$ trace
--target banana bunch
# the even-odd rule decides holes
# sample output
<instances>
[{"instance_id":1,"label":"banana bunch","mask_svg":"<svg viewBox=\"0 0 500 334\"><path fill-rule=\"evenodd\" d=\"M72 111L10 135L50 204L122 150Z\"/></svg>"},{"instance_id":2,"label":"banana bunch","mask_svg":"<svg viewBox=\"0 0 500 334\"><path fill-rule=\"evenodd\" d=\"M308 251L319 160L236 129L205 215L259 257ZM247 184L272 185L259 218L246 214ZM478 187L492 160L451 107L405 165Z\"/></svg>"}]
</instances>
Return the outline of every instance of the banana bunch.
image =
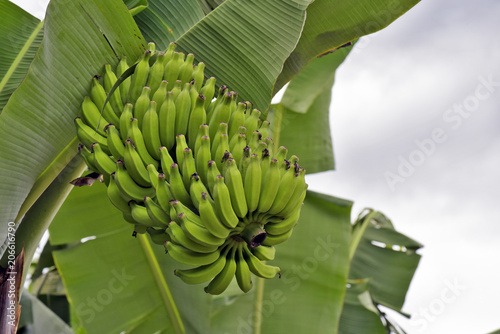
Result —
<instances>
[{"instance_id":1,"label":"banana bunch","mask_svg":"<svg viewBox=\"0 0 500 334\"><path fill-rule=\"evenodd\" d=\"M105 65L103 77L93 77L90 93L83 101L80 115L75 120L80 152L89 169L102 175L110 202L123 213L124 220L134 226L134 233L148 233L154 243L163 245L172 258L193 268L176 270L175 274L188 284L198 284L210 281L205 291L211 294L221 294L235 277L240 288L246 293L252 286L252 274L265 278L272 278L280 272L280 268L263 263L275 258L275 246L285 241L290 237L297 222L306 193L305 170L299 165L297 156L288 157L286 147L277 147L270 137L269 122L261 119L261 113L249 102L237 102L237 94L223 85L216 89L216 78L204 79L204 63L193 65L194 55L174 51L176 46L173 42L165 52L157 52L151 42L132 70L124 57L114 70L110 65ZM113 91L119 77L121 81Z\"/></svg>"}]
</instances>

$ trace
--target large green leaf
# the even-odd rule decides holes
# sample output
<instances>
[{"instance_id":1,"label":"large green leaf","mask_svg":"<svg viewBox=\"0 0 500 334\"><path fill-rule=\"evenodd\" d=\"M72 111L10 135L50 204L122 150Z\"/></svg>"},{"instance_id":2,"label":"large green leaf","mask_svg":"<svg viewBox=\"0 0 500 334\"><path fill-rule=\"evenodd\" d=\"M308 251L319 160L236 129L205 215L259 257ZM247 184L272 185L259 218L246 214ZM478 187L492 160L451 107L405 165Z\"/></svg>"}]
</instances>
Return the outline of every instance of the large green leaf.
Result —
<instances>
[{"instance_id":1,"label":"large green leaf","mask_svg":"<svg viewBox=\"0 0 500 334\"><path fill-rule=\"evenodd\" d=\"M102 71L103 64L107 63L116 64L118 56L124 55L134 60L146 45L140 33L122 1L77 1L53 0L48 7L43 41L24 81L14 93L0 116L0 183L0 225L4 226L9 221L19 219L76 154L76 139L73 119L78 113L81 102L89 90L92 77ZM4 242L6 229L2 228L0 235L0 244Z\"/></svg>"},{"instance_id":2,"label":"large green leaf","mask_svg":"<svg viewBox=\"0 0 500 334\"><path fill-rule=\"evenodd\" d=\"M7 0L0 0L0 13L2 13L2 18L0 21L0 113L11 95L21 82L27 73L30 64L41 42L43 34L43 23L19 7Z\"/></svg>"},{"instance_id":3,"label":"large green leaf","mask_svg":"<svg viewBox=\"0 0 500 334\"><path fill-rule=\"evenodd\" d=\"M227 299L226 305L218 305L211 333L336 333L344 298L349 262L350 216L351 202L312 192L308 192L299 223L295 228L292 237L286 242L277 247L276 260L269 263L280 266L282 273L281 279L259 280L251 295L241 295Z\"/></svg>"},{"instance_id":4,"label":"large green leaf","mask_svg":"<svg viewBox=\"0 0 500 334\"><path fill-rule=\"evenodd\" d=\"M177 40L178 48L186 52L195 53L197 61L202 61L207 64L205 75L216 77L219 85L226 84L231 90L238 91L240 99L251 101L256 108L266 111L271 100L274 83L282 69L284 62L294 48L300 36L305 18L305 9L311 0L277 0L273 1L261 0L248 1L234 0L227 0L199 22Z\"/></svg>"},{"instance_id":5,"label":"large green leaf","mask_svg":"<svg viewBox=\"0 0 500 334\"><path fill-rule=\"evenodd\" d=\"M302 35L297 46L286 62L275 87L275 93L313 59L319 55L328 52L360 37L377 31L387 26L392 22L420 1L418 0L361 0L357 1L345 0L334 1L328 0L316 0L307 8L307 18Z\"/></svg>"},{"instance_id":6,"label":"large green leaf","mask_svg":"<svg viewBox=\"0 0 500 334\"><path fill-rule=\"evenodd\" d=\"M166 49L169 43L173 42L204 17L204 13L196 0L172 0L168 1L158 0L149 0L149 6L134 18L144 37L149 42L155 42L158 49Z\"/></svg>"},{"instance_id":7,"label":"large green leaf","mask_svg":"<svg viewBox=\"0 0 500 334\"><path fill-rule=\"evenodd\" d=\"M54 252L55 261L64 282L70 302L84 327L89 334L118 333L122 331L129 333L182 333L184 326L186 333L204 333L209 324L209 315L210 297L201 289L196 289L184 283L177 277L173 275L173 270L179 266L166 255L162 246L151 244L147 235L140 235L136 238L132 237L133 226L124 221L120 212L112 206L107 197L105 185L96 183L91 187L75 188L68 198L55 218L50 228L50 240L53 245L68 245L65 249Z\"/></svg>"},{"instance_id":8,"label":"large green leaf","mask_svg":"<svg viewBox=\"0 0 500 334\"><path fill-rule=\"evenodd\" d=\"M352 47L348 47L314 60L298 75L289 84L280 103L272 106L269 115L269 119L272 125L273 135L275 142L288 148L291 153L300 157L300 163L309 173L313 173L334 169L334 159L329 118L331 101L331 93L335 78L336 70L351 51Z\"/></svg>"},{"instance_id":9,"label":"large green leaf","mask_svg":"<svg viewBox=\"0 0 500 334\"><path fill-rule=\"evenodd\" d=\"M421 256L415 252L423 246L414 240L396 231L389 219L379 212L369 210L368 212L357 220L353 229L353 236L354 240L351 251L352 259L349 275L350 279L372 278L369 282L370 292L376 302L398 311L402 308L408 288L419 262Z\"/></svg>"}]
</instances>

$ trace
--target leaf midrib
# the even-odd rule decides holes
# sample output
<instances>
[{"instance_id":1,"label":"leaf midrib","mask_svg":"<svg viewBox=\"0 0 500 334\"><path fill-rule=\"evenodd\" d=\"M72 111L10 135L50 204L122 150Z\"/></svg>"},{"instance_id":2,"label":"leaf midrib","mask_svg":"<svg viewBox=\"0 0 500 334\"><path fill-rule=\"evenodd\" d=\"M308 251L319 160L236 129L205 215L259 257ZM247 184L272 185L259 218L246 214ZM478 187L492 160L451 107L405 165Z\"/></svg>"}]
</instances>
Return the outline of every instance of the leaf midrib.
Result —
<instances>
[{"instance_id":1,"label":"leaf midrib","mask_svg":"<svg viewBox=\"0 0 500 334\"><path fill-rule=\"evenodd\" d=\"M24 57L33 43L42 27L43 27L44 21L40 21L35 29L27 40L23 47L6 73L4 77L0 82L0 92L2 92L6 85L9 80L15 72Z\"/></svg>"}]
</instances>

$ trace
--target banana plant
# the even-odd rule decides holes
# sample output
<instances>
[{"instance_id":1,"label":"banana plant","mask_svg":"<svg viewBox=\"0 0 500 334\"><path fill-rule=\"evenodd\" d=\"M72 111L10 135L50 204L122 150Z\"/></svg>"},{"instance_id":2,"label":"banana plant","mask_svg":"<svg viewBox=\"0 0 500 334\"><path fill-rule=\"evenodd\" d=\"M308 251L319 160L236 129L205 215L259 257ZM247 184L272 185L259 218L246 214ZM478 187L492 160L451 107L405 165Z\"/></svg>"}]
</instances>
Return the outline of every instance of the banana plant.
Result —
<instances>
[{"instance_id":1,"label":"banana plant","mask_svg":"<svg viewBox=\"0 0 500 334\"><path fill-rule=\"evenodd\" d=\"M244 293L235 279L219 296L208 295L201 285L187 285L174 274L174 269L184 268L144 233L131 238L134 228L110 202L105 184L97 181L90 186L74 187L72 181L82 176L93 177L79 152L74 119L80 115L82 102L92 89L92 77L104 75L106 63L115 68L124 57L138 66L151 41L157 50L166 50L175 41L176 51L195 54L196 62L206 64L204 76L217 78L217 85L225 84L237 93L240 101L251 101L262 119L270 122L269 132L277 146L283 145L300 157L300 163L310 174L333 169L334 161L328 117L336 69L344 60L358 38L384 28L416 4L417 0L403 1L253 0L167 0L51 1L44 21L40 21L6 0L0 0L0 11L6 15L0 24L0 112L0 223L1 265L7 268L10 250L24 254L24 280L42 236L49 230L50 240L33 273L30 289L23 293L20 325L28 332L99 333L254 333L285 332L378 333L404 332L379 309L380 305L401 312L407 290L420 257L416 252L422 245L398 233L388 218L375 210L366 210L351 224L351 202L311 191L307 192L299 220L290 239L276 247L276 259L268 263L281 268L280 278L266 279L252 275L253 288ZM270 105L272 97L289 82L280 104ZM56 308L52 294L60 297ZM44 321L57 315L62 320ZM55 280L60 288L46 284Z\"/></svg>"}]
</instances>

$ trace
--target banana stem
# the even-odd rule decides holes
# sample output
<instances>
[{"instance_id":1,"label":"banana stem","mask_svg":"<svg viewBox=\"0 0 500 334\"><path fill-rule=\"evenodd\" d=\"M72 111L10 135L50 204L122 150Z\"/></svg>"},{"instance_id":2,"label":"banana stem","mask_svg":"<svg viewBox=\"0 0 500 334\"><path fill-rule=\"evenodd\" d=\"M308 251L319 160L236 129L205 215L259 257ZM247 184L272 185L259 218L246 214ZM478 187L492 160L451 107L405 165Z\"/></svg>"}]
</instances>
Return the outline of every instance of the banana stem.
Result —
<instances>
[{"instance_id":1,"label":"banana stem","mask_svg":"<svg viewBox=\"0 0 500 334\"><path fill-rule=\"evenodd\" d=\"M262 244L265 239L267 235L267 233L263 230L261 225L257 223L252 223L248 225L247 225L240 235L247 243L251 248L254 248Z\"/></svg>"}]
</instances>

